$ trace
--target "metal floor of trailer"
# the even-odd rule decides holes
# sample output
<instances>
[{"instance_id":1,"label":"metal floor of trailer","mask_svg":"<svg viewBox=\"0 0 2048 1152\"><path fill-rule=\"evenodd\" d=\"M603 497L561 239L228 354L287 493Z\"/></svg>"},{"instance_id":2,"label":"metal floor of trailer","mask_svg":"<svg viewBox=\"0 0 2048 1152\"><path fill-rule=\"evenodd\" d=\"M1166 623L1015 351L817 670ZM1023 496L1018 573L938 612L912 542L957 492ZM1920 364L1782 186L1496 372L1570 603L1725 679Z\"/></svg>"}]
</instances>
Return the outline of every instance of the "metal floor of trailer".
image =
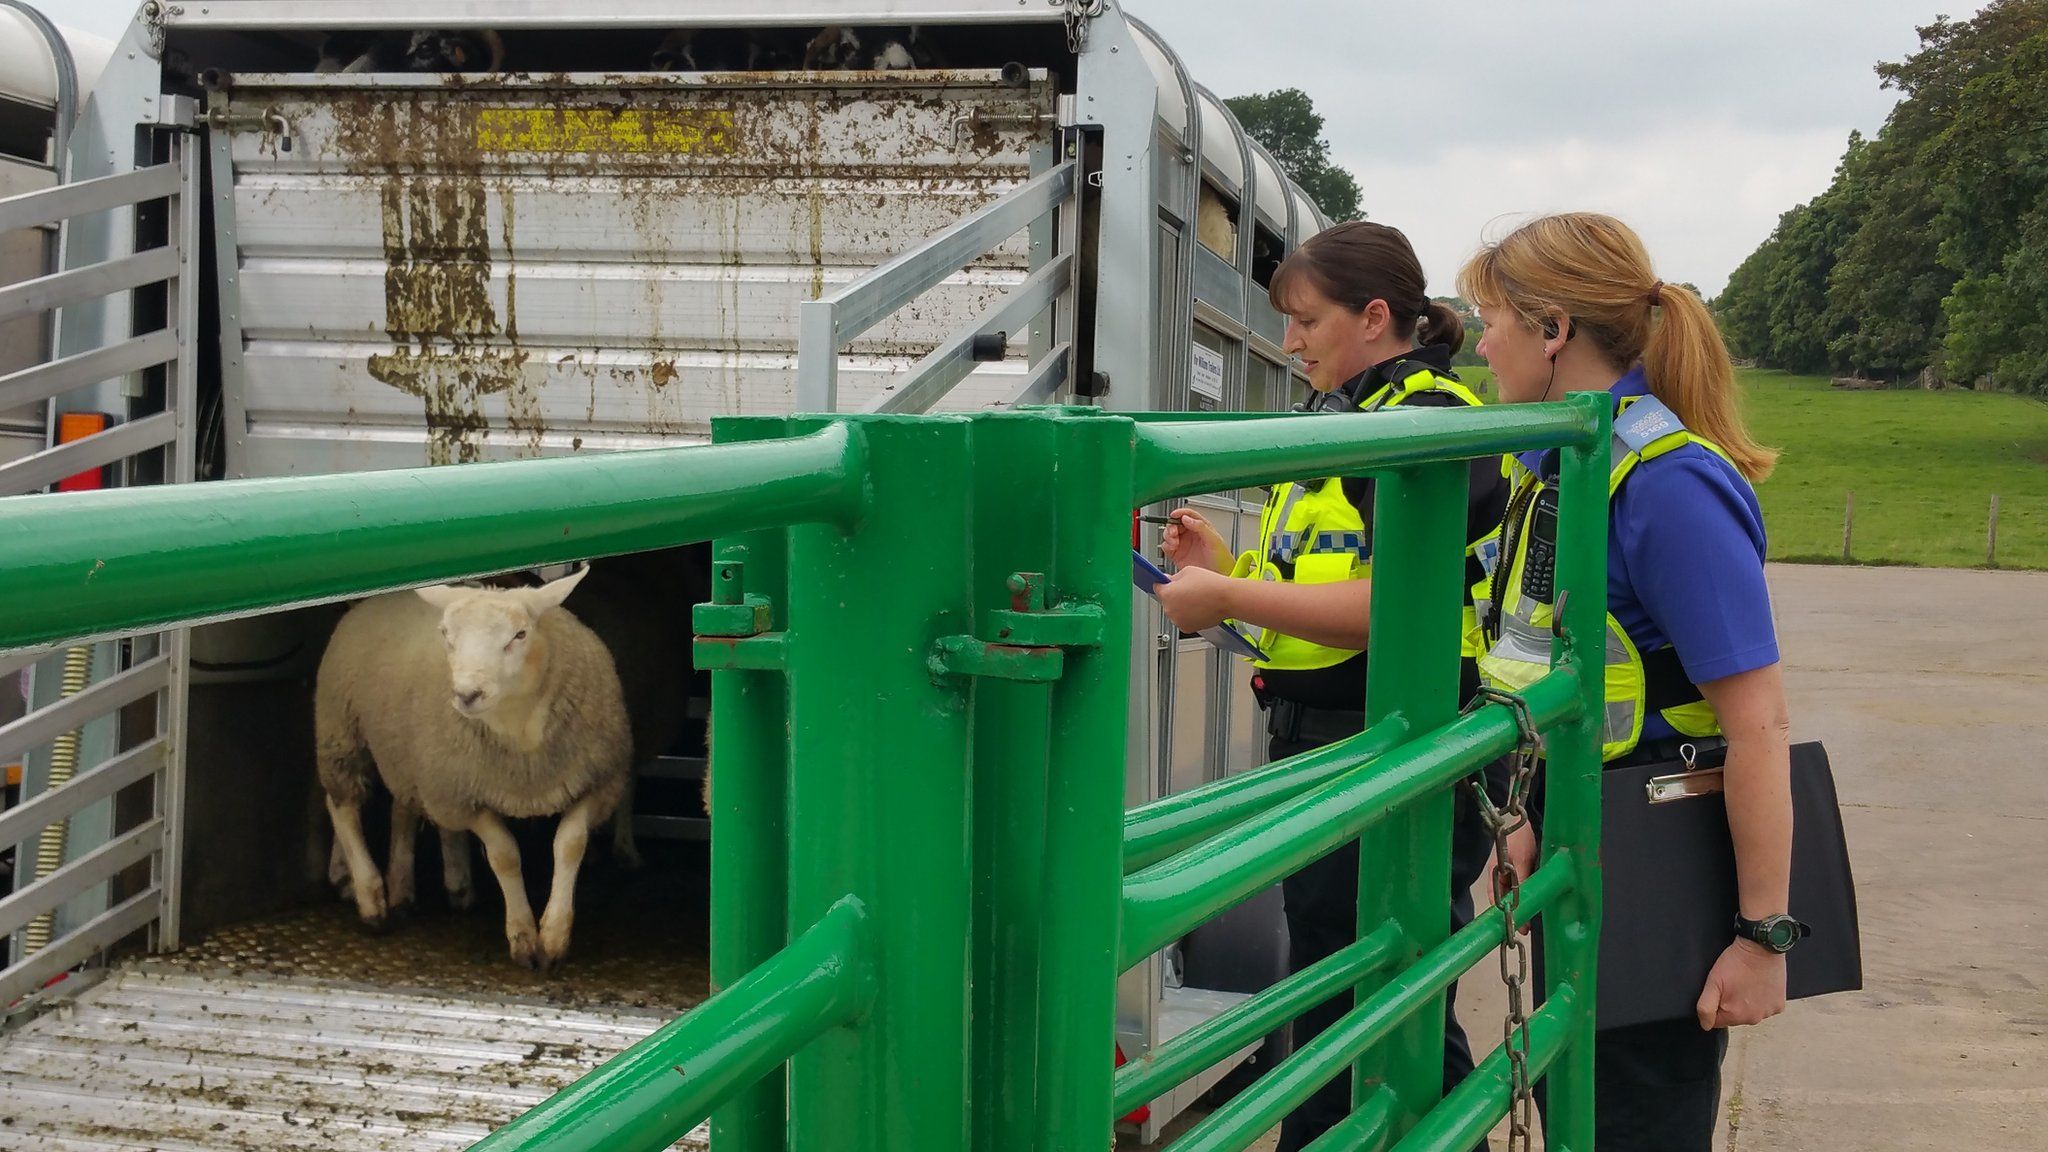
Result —
<instances>
[{"instance_id":1,"label":"metal floor of trailer","mask_svg":"<svg viewBox=\"0 0 2048 1152\"><path fill-rule=\"evenodd\" d=\"M339 901L217 931L178 954L130 961L0 1036L0 1149L201 1152L311 1148L353 1152L464 1148L704 998L707 982L703 846L661 845L641 872L587 871L581 884L570 961L547 977L515 966L506 955L499 900L485 897L467 914L429 905L374 936L359 927L351 906ZM677 1148L708 1148L702 1126Z\"/></svg>"}]
</instances>

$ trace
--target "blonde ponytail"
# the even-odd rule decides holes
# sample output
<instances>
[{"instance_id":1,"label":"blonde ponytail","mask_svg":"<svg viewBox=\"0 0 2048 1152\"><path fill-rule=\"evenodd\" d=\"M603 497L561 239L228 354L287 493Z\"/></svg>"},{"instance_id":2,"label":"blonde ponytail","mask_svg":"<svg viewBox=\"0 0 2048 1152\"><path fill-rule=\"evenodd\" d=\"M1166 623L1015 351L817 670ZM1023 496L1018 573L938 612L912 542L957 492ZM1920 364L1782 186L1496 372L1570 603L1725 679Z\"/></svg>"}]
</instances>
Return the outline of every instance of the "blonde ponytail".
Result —
<instances>
[{"instance_id":1,"label":"blonde ponytail","mask_svg":"<svg viewBox=\"0 0 2048 1152\"><path fill-rule=\"evenodd\" d=\"M1777 452L1757 444L1747 431L1739 409L1739 395L1732 364L1723 339L1708 308L1692 291L1676 285L1662 285L1657 292L1662 304L1641 356L1652 390L1691 431L1719 445L1751 483L1765 479L1774 468Z\"/></svg>"},{"instance_id":2,"label":"blonde ponytail","mask_svg":"<svg viewBox=\"0 0 2048 1152\"><path fill-rule=\"evenodd\" d=\"M1711 313L1693 291L1655 279L1643 242L1629 227L1613 217L1594 213L1568 213L1536 218L1475 254L1458 276L1459 293L1476 305L1508 309L1532 327L1560 313L1570 317L1576 335L1593 342L1609 360L1625 366L1642 361L1650 390L1693 432L1720 445L1747 479L1759 482L1771 472L1777 453L1756 443L1742 422L1732 363Z\"/></svg>"}]
</instances>

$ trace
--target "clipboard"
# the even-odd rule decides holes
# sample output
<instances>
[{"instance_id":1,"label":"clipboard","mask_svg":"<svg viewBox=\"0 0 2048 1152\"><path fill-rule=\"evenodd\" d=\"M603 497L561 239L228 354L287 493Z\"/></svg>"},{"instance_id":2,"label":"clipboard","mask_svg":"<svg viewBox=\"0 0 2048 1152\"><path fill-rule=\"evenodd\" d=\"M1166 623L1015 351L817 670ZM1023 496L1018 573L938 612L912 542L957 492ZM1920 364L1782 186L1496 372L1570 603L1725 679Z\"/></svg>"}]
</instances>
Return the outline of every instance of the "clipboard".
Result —
<instances>
[{"instance_id":1,"label":"clipboard","mask_svg":"<svg viewBox=\"0 0 2048 1152\"><path fill-rule=\"evenodd\" d=\"M1197 634L1220 650L1262 662L1268 657L1257 645L1255 641L1231 622L1227 621L1203 630ZM1157 585L1169 582L1170 577L1133 548L1134 585L1157 600Z\"/></svg>"},{"instance_id":2,"label":"clipboard","mask_svg":"<svg viewBox=\"0 0 2048 1152\"><path fill-rule=\"evenodd\" d=\"M1729 941L1737 904L1736 877L1717 751L1711 768L1662 763L1602 772L1602 875L1604 912L1597 969L1597 1028L1606 1029L1659 1020L1689 1018L1709 970ZM1820 743L1800 743L1791 747L1791 784L1794 824L1788 912L1811 927L1813 933L1787 954L1787 998L1796 999L1862 988L1862 971L1855 891L1830 764Z\"/></svg>"}]
</instances>

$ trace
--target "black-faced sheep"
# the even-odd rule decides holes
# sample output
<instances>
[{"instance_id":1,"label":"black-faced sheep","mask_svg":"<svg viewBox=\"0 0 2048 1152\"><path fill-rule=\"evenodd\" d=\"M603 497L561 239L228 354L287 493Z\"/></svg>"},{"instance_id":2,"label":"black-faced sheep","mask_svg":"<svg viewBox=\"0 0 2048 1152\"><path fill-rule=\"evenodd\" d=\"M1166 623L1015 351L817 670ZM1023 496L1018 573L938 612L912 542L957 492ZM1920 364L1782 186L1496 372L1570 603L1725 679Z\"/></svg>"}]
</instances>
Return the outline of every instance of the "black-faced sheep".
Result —
<instances>
[{"instance_id":1,"label":"black-faced sheep","mask_svg":"<svg viewBox=\"0 0 2048 1152\"><path fill-rule=\"evenodd\" d=\"M609 817L627 787L632 765L632 737L618 677L604 642L560 605L585 574L580 572L537 588L506 589L435 587L377 597L355 606L339 623L320 665L315 698L316 760L335 834L345 856L359 916L371 925L413 900L413 835L422 814L443 832L444 883L452 903L463 908L472 898L464 830L477 834L504 895L509 952L515 962L547 968L567 954L573 917L573 890L591 827ZM517 846L504 818L558 814L550 895L538 925L526 896ZM394 797L389 876L380 876L363 835L359 813L375 771Z\"/></svg>"}]
</instances>

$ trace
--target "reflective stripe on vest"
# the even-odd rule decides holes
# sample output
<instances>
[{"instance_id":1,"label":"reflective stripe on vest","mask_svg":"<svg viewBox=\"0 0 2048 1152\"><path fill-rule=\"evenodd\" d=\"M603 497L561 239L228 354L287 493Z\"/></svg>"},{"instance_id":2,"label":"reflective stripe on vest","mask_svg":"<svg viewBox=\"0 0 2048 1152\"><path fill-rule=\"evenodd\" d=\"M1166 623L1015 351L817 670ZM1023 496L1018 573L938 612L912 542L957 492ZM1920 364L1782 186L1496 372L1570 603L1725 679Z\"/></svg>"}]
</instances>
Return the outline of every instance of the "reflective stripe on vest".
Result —
<instances>
[{"instance_id":1,"label":"reflective stripe on vest","mask_svg":"<svg viewBox=\"0 0 2048 1152\"><path fill-rule=\"evenodd\" d=\"M1370 543L1361 512L1346 498L1341 477L1313 481L1282 483L1274 488L1262 509L1259 526L1260 548L1239 555L1231 576L1308 585L1370 578ZM1357 655L1357 651L1321 645L1269 629L1260 629L1258 643L1269 658L1257 667L1286 670L1311 670L1334 666ZM1359 406L1363 413L1391 408L1425 392L1442 392L1471 407L1482 402L1463 385L1424 367L1380 388ZM1477 655L1478 621L1467 608L1468 655ZM1472 546L1491 540L1497 552L1497 530Z\"/></svg>"},{"instance_id":2,"label":"reflective stripe on vest","mask_svg":"<svg viewBox=\"0 0 2048 1152\"><path fill-rule=\"evenodd\" d=\"M1521 691L1551 670L1552 606L1523 593L1531 524L1545 483L1510 456L1510 473L1515 482L1511 502L1513 554L1507 557L1508 569L1493 585L1501 590L1502 603L1497 635L1478 663L1488 685L1510 692ZM1607 615L1605 632L1605 728L1602 747L1603 761L1627 755L1640 742L1649 696L1643 656L1614 615ZM1639 464L1691 443L1727 460L1727 454L1718 446L1690 432L1664 404L1652 396L1624 398L1615 422L1609 485L1609 500ZM1703 700L1661 708L1660 715L1682 736L1718 735L1718 721Z\"/></svg>"}]
</instances>

